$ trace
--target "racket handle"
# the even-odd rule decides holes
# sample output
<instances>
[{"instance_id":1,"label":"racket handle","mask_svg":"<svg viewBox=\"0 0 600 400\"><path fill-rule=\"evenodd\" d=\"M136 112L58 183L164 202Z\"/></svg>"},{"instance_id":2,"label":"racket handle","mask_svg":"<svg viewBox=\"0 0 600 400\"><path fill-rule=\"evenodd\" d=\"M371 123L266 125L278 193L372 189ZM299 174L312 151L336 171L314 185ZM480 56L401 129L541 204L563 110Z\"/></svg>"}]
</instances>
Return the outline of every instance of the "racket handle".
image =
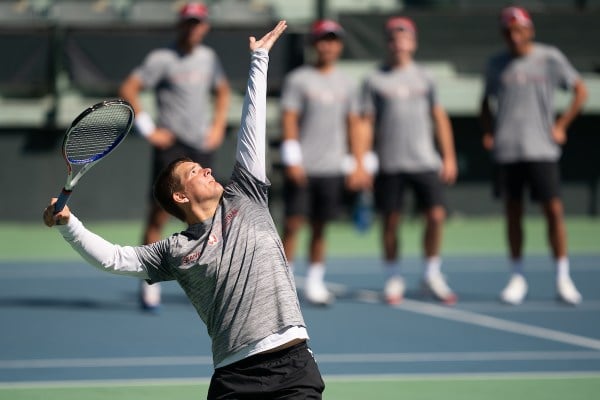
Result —
<instances>
[{"instance_id":1,"label":"racket handle","mask_svg":"<svg viewBox=\"0 0 600 400\"><path fill-rule=\"evenodd\" d=\"M54 214L60 213L68 201L69 198L72 192L71 190L67 190L63 188L59 196L58 197L57 201L54 206Z\"/></svg>"}]
</instances>

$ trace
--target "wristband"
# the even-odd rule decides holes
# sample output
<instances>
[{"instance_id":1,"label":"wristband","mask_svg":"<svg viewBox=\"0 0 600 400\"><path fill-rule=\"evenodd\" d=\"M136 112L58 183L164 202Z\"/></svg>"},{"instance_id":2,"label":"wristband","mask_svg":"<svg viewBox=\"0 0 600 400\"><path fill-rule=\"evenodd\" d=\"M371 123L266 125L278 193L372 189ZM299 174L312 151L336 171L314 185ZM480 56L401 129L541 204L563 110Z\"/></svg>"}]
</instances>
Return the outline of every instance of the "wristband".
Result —
<instances>
[{"instance_id":1,"label":"wristband","mask_svg":"<svg viewBox=\"0 0 600 400\"><path fill-rule=\"evenodd\" d=\"M143 111L136 115L134 123L137 130L142 136L146 138L150 136L155 130L156 126L150 115L147 112Z\"/></svg>"},{"instance_id":2,"label":"wristband","mask_svg":"<svg viewBox=\"0 0 600 400\"><path fill-rule=\"evenodd\" d=\"M363 155L363 166L366 171L371 174L376 174L379 168L379 160L377 155L372 151L370 151Z\"/></svg>"},{"instance_id":3,"label":"wristband","mask_svg":"<svg viewBox=\"0 0 600 400\"><path fill-rule=\"evenodd\" d=\"M289 139L283 141L281 145L281 158L284 165L289 166L294 166L302 164L302 152L300 144L297 140Z\"/></svg>"},{"instance_id":4,"label":"wristband","mask_svg":"<svg viewBox=\"0 0 600 400\"><path fill-rule=\"evenodd\" d=\"M379 162L378 157L373 151L369 151L363 155L363 167L366 172L372 175L378 172L379 166ZM355 159L352 154L347 154L344 158L342 162L342 169L345 174L351 174L357 168L357 164Z\"/></svg>"}]
</instances>

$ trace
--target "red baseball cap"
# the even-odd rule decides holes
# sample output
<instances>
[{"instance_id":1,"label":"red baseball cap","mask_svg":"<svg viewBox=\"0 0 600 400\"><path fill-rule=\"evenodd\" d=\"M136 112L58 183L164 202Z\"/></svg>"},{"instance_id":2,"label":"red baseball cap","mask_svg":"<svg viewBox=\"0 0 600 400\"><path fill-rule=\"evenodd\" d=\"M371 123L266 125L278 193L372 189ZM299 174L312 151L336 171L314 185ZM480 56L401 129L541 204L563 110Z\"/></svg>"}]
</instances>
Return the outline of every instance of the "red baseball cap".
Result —
<instances>
[{"instance_id":1,"label":"red baseball cap","mask_svg":"<svg viewBox=\"0 0 600 400\"><path fill-rule=\"evenodd\" d=\"M390 17L386 22L385 26L385 30L388 34L397 31L403 31L412 33L416 35L417 31L415 23L409 18L405 17L401 17L395 16L397 17Z\"/></svg>"},{"instance_id":2,"label":"red baseball cap","mask_svg":"<svg viewBox=\"0 0 600 400\"><path fill-rule=\"evenodd\" d=\"M207 6L202 3L194 2L192 3L188 3L182 6L179 11L179 19L182 20L194 19L202 21L208 18L208 10Z\"/></svg>"},{"instance_id":3,"label":"red baseball cap","mask_svg":"<svg viewBox=\"0 0 600 400\"><path fill-rule=\"evenodd\" d=\"M317 20L311 25L310 34L312 41L318 40L328 35L333 35L341 39L344 36L345 32L340 24L332 20L325 19L323 20Z\"/></svg>"},{"instance_id":4,"label":"red baseball cap","mask_svg":"<svg viewBox=\"0 0 600 400\"><path fill-rule=\"evenodd\" d=\"M504 28L514 25L528 26L532 26L533 24L532 20L529 14L525 9L521 7L512 6L503 9L500 16L501 22L501 26Z\"/></svg>"}]
</instances>

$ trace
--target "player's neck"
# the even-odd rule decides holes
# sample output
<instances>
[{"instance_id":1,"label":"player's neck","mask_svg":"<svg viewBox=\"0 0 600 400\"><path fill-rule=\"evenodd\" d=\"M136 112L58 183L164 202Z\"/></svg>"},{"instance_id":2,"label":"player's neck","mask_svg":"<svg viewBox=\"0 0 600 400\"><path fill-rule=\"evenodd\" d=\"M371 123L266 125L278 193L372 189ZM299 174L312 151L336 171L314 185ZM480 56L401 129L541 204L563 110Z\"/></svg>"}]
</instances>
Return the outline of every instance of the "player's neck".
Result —
<instances>
[{"instance_id":1,"label":"player's neck","mask_svg":"<svg viewBox=\"0 0 600 400\"><path fill-rule=\"evenodd\" d=\"M327 73L335 69L335 63L333 62L328 62L320 61L318 60L314 65L316 69L322 73Z\"/></svg>"},{"instance_id":2,"label":"player's neck","mask_svg":"<svg viewBox=\"0 0 600 400\"><path fill-rule=\"evenodd\" d=\"M404 54L393 57L391 57L389 62L391 67L401 69L406 67L412 64L413 60L412 55L408 54Z\"/></svg>"},{"instance_id":3,"label":"player's neck","mask_svg":"<svg viewBox=\"0 0 600 400\"><path fill-rule=\"evenodd\" d=\"M193 43L187 40L181 39L182 40L178 41L177 46L178 50L183 54L190 54L196 46L197 46L201 43Z\"/></svg>"},{"instance_id":4,"label":"player's neck","mask_svg":"<svg viewBox=\"0 0 600 400\"><path fill-rule=\"evenodd\" d=\"M533 42L529 42L529 43L519 47L511 49L511 52L514 57L523 57L528 55L532 52L534 47L534 43Z\"/></svg>"},{"instance_id":5,"label":"player's neck","mask_svg":"<svg viewBox=\"0 0 600 400\"><path fill-rule=\"evenodd\" d=\"M220 201L220 197L208 199L191 207L190 211L187 213L186 224L191 225L204 222L213 218L218 208Z\"/></svg>"}]
</instances>

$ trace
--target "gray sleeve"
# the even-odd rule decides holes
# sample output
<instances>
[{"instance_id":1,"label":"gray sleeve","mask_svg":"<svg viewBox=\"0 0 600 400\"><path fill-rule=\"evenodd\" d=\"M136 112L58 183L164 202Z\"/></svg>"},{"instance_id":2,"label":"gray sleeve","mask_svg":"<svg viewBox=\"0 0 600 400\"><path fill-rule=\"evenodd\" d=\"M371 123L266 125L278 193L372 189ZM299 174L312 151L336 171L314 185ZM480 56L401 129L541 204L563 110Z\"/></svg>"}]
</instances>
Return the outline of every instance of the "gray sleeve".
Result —
<instances>
[{"instance_id":1,"label":"gray sleeve","mask_svg":"<svg viewBox=\"0 0 600 400\"><path fill-rule=\"evenodd\" d=\"M168 264L167 257L171 244L172 237L147 245L134 247L134 249L147 274L147 282L152 283L174 280L175 278L168 268Z\"/></svg>"},{"instance_id":2,"label":"gray sleeve","mask_svg":"<svg viewBox=\"0 0 600 400\"><path fill-rule=\"evenodd\" d=\"M431 110L434 106L439 105L439 100L437 88L437 85L432 75L424 70L425 80L428 86L427 91L427 97L429 104Z\"/></svg>"},{"instance_id":3,"label":"gray sleeve","mask_svg":"<svg viewBox=\"0 0 600 400\"><path fill-rule=\"evenodd\" d=\"M297 79L297 74L293 72L288 75L284 81L284 83L281 94L281 98L280 102L282 110L287 111L301 111L303 104L303 94L301 86L301 82Z\"/></svg>"},{"instance_id":4,"label":"gray sleeve","mask_svg":"<svg viewBox=\"0 0 600 400\"><path fill-rule=\"evenodd\" d=\"M349 88L347 110L347 114L357 114L357 115L361 113L361 106L360 95L359 91L358 86L351 81L347 83Z\"/></svg>"},{"instance_id":5,"label":"gray sleeve","mask_svg":"<svg viewBox=\"0 0 600 400\"><path fill-rule=\"evenodd\" d=\"M551 75L556 86L564 90L568 90L572 89L576 81L581 77L562 52L556 48L552 51L550 60L551 64Z\"/></svg>"},{"instance_id":6,"label":"gray sleeve","mask_svg":"<svg viewBox=\"0 0 600 400\"><path fill-rule=\"evenodd\" d=\"M242 195L257 203L261 204L266 207L268 206L268 190L270 186L270 182L264 182L260 181L238 163L236 163L231 179L231 183L228 185L226 190Z\"/></svg>"},{"instance_id":7,"label":"gray sleeve","mask_svg":"<svg viewBox=\"0 0 600 400\"><path fill-rule=\"evenodd\" d=\"M147 55L142 64L133 70L132 74L137 76L142 82L144 87L149 88L153 88L160 82L164 75L165 71L165 65L164 58L159 51L153 51Z\"/></svg>"},{"instance_id":8,"label":"gray sleeve","mask_svg":"<svg viewBox=\"0 0 600 400\"><path fill-rule=\"evenodd\" d=\"M223 68L220 60L216 53L213 52L213 59L212 78L211 87L214 89L223 81L227 80L227 77Z\"/></svg>"}]
</instances>

